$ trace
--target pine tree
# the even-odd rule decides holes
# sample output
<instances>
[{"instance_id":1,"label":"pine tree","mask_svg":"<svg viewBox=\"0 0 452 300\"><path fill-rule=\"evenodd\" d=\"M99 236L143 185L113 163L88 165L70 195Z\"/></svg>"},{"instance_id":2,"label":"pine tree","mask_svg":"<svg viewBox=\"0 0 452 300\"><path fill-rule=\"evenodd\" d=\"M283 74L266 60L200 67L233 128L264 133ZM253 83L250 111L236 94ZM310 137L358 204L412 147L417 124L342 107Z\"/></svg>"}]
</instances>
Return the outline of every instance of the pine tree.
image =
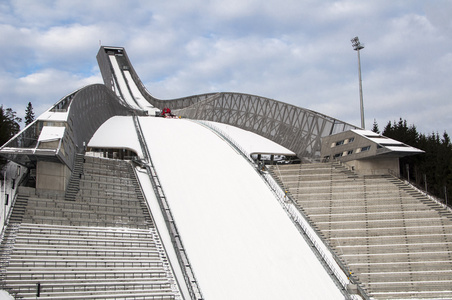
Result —
<instances>
[{"instance_id":1,"label":"pine tree","mask_svg":"<svg viewBox=\"0 0 452 300\"><path fill-rule=\"evenodd\" d=\"M372 127L372 132L374 132L378 134L380 134L379 128L378 126L378 122L377 124L376 119L374 119L373 128Z\"/></svg>"},{"instance_id":2,"label":"pine tree","mask_svg":"<svg viewBox=\"0 0 452 300\"><path fill-rule=\"evenodd\" d=\"M10 108L3 108L3 105L0 105L0 146L4 145L7 141L11 139L14 135L18 133L20 129L20 123L22 118L16 117L16 113ZM3 168L3 166L6 162L6 159L0 157L0 168Z\"/></svg>"},{"instance_id":3,"label":"pine tree","mask_svg":"<svg viewBox=\"0 0 452 300\"><path fill-rule=\"evenodd\" d=\"M22 121L21 118L17 117L15 112L10 108L3 108L3 105L0 105L0 147L16 134L20 131L20 127L19 123Z\"/></svg>"},{"instance_id":4,"label":"pine tree","mask_svg":"<svg viewBox=\"0 0 452 300\"><path fill-rule=\"evenodd\" d=\"M34 111L33 113L33 108L31 102L29 102L26 108L25 115L25 126L26 126L33 122L35 118Z\"/></svg>"}]
</instances>

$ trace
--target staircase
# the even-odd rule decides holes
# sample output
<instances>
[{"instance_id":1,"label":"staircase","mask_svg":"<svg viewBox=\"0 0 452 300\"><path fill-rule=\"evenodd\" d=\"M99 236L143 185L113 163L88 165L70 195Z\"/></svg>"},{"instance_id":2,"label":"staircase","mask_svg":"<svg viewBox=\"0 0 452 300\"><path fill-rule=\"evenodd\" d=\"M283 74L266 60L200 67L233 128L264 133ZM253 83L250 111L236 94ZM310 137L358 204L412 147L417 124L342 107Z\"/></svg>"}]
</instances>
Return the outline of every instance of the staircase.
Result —
<instances>
[{"instance_id":1,"label":"staircase","mask_svg":"<svg viewBox=\"0 0 452 300\"><path fill-rule=\"evenodd\" d=\"M452 299L452 217L449 211L399 180L389 176L360 176L337 164L323 163L317 164L274 166L271 171L294 199L299 209L305 213L314 226L339 257L352 272L369 295L375 299Z\"/></svg>"},{"instance_id":2,"label":"staircase","mask_svg":"<svg viewBox=\"0 0 452 300\"><path fill-rule=\"evenodd\" d=\"M81 177L83 173L84 154L76 154L75 159L74 166L65 194L65 199L68 200L74 201L77 194L79 190L80 180Z\"/></svg>"},{"instance_id":3,"label":"staircase","mask_svg":"<svg viewBox=\"0 0 452 300\"><path fill-rule=\"evenodd\" d=\"M148 210L143 196L130 164L124 161L85 157L83 165L83 172L79 178L79 189L72 201L67 199L67 194L51 198L34 195L19 195L1 245L1 288L8 291L18 299L88 299L182 299L163 246Z\"/></svg>"}]
</instances>

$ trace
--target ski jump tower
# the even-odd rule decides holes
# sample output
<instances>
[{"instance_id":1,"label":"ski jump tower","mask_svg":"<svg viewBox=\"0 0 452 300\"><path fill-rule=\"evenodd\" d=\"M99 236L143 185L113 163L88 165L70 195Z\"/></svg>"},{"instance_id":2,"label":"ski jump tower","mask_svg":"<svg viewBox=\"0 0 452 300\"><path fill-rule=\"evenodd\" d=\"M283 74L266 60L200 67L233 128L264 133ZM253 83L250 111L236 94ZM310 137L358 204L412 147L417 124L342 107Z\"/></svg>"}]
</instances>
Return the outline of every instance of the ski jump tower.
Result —
<instances>
[{"instance_id":1,"label":"ski jump tower","mask_svg":"<svg viewBox=\"0 0 452 300\"><path fill-rule=\"evenodd\" d=\"M136 168L141 168L146 171L152 184L151 194L141 182L141 191L148 200L155 197L159 213L149 204L151 214L162 214L162 223L159 232L167 231L173 244L165 246L170 257L173 250L181 271L174 272L184 274L186 286L181 293L191 299L201 299L201 293L194 274L197 270L208 270L209 266L202 263L202 251L195 247L201 243L189 228L202 218L191 219L184 215L184 202L171 201L170 197L176 195L177 186L170 190L168 198L162 187L174 185L173 174L169 174L161 160L167 152L158 142L158 135L151 130L164 125L163 118L157 118L161 109L168 108L183 120L167 120L164 127L188 144L185 149L205 151L206 155L200 160L210 157L209 147L224 151L224 146L212 141L200 147L202 139L195 144L186 137L197 131L199 136L207 137L206 128L213 132L238 153L252 166L250 176L236 182L234 175L217 181L235 182L236 186L224 190L225 195L230 190L237 192L225 200L216 191L222 189L221 183L216 190L209 190L213 184L208 176L203 180L210 183L203 187L214 195L196 208L199 213L206 208L205 203L215 203L233 214L242 203L250 209L261 205L261 214L276 211L275 203L283 207L282 214L268 215L268 220L282 218L282 226L305 236L315 231L307 226L302 213L295 208L295 204L287 200L286 194L269 175L263 161L258 161L264 154L272 158L266 161L272 163L275 156L297 157L299 162L306 164L324 161L340 161L358 173L367 174L377 174L398 173L398 158L404 156L423 152L405 144L389 139L320 113L271 99L249 94L223 92L202 94L167 100L157 99L148 92L135 71L124 48L101 46L97 56L104 83L87 86L65 96L12 139L0 148L0 155L28 169L37 194L53 192L64 195L66 202L75 199L68 193L82 176L80 172L81 157L88 151L106 157L122 159L133 159ZM315 235L305 238L311 243L322 266L334 278L324 292L350 299L357 293L366 298L366 293L347 276L346 267L342 265ZM245 143L236 143L215 126L237 128L248 137L257 136L276 145L248 151L242 151ZM207 271L199 271L198 276L200 287L214 292L215 282L206 283L212 275ZM237 158L227 155L228 163L221 165L222 173L234 173L232 167ZM321 272L313 271L298 273L299 269L292 272L298 276L311 272L310 278L316 278L317 282L323 281ZM193 173L183 173L194 166L196 161L179 174L186 174L177 183L190 182ZM261 199L271 199L267 192L261 195L256 191L267 189L274 193L280 202ZM244 176L250 170L237 165L240 175ZM198 194L191 199L193 208L202 197ZM248 201L227 207L222 205L235 203L230 199ZM180 227L174 226L174 219L182 224L187 220L192 220ZM182 245L181 235L188 244L186 253ZM188 259L191 250L193 262L193 270ZM219 161L213 154L211 163L215 165ZM312 290L322 291L322 285L315 286ZM178 154L163 159L167 163ZM123 134L135 137L129 140L123 138ZM343 275L336 275L333 264ZM228 225L226 221L211 226ZM281 262L273 262L272 266L276 268ZM256 215L255 224L259 223L260 217ZM140 171L136 171L136 177L140 180ZM207 168L206 175L215 171ZM268 222L264 222L261 228L266 228ZM178 169L175 163L170 170ZM154 216L153 220L158 224L158 218ZM269 245L268 251L276 250ZM188 185L186 196L190 196ZM251 224L244 222L243 228ZM230 274L224 278L236 277ZM295 288L289 292L298 293ZM199 215L209 216L208 212ZM260 187L263 181L265 189Z\"/></svg>"}]
</instances>

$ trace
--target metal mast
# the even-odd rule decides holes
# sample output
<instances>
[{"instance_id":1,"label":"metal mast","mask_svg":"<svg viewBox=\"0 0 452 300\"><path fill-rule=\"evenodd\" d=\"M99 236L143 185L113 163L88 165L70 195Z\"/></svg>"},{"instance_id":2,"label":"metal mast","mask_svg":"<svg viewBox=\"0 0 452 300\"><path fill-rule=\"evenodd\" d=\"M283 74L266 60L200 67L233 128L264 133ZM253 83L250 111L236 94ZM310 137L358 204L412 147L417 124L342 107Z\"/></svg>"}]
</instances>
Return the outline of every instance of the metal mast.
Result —
<instances>
[{"instance_id":1,"label":"metal mast","mask_svg":"<svg viewBox=\"0 0 452 300\"><path fill-rule=\"evenodd\" d=\"M358 57L359 80L359 84L360 102L361 123L362 130L363 129L365 129L364 112L363 98L362 85L361 71L360 56L360 50L364 48L364 45L360 43L359 39L357 36L352 39L351 38L352 45L354 50L357 51Z\"/></svg>"}]
</instances>

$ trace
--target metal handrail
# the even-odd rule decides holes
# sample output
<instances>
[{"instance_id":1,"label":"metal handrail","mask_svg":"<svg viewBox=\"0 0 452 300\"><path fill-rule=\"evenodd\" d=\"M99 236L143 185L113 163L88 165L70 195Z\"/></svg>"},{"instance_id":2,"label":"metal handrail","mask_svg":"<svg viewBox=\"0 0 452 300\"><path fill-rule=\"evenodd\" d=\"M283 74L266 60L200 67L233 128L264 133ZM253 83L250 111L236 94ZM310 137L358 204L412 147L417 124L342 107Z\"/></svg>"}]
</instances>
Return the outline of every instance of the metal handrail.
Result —
<instances>
[{"instance_id":1,"label":"metal handrail","mask_svg":"<svg viewBox=\"0 0 452 300\"><path fill-rule=\"evenodd\" d=\"M437 197L429 192L423 189L419 186L411 182L399 175L391 169L388 169L388 171L389 175L393 177L409 187L422 194L429 199L433 201L445 209L451 212L452 212L452 207L447 205L445 202L441 201L442 199Z\"/></svg>"}]
</instances>

